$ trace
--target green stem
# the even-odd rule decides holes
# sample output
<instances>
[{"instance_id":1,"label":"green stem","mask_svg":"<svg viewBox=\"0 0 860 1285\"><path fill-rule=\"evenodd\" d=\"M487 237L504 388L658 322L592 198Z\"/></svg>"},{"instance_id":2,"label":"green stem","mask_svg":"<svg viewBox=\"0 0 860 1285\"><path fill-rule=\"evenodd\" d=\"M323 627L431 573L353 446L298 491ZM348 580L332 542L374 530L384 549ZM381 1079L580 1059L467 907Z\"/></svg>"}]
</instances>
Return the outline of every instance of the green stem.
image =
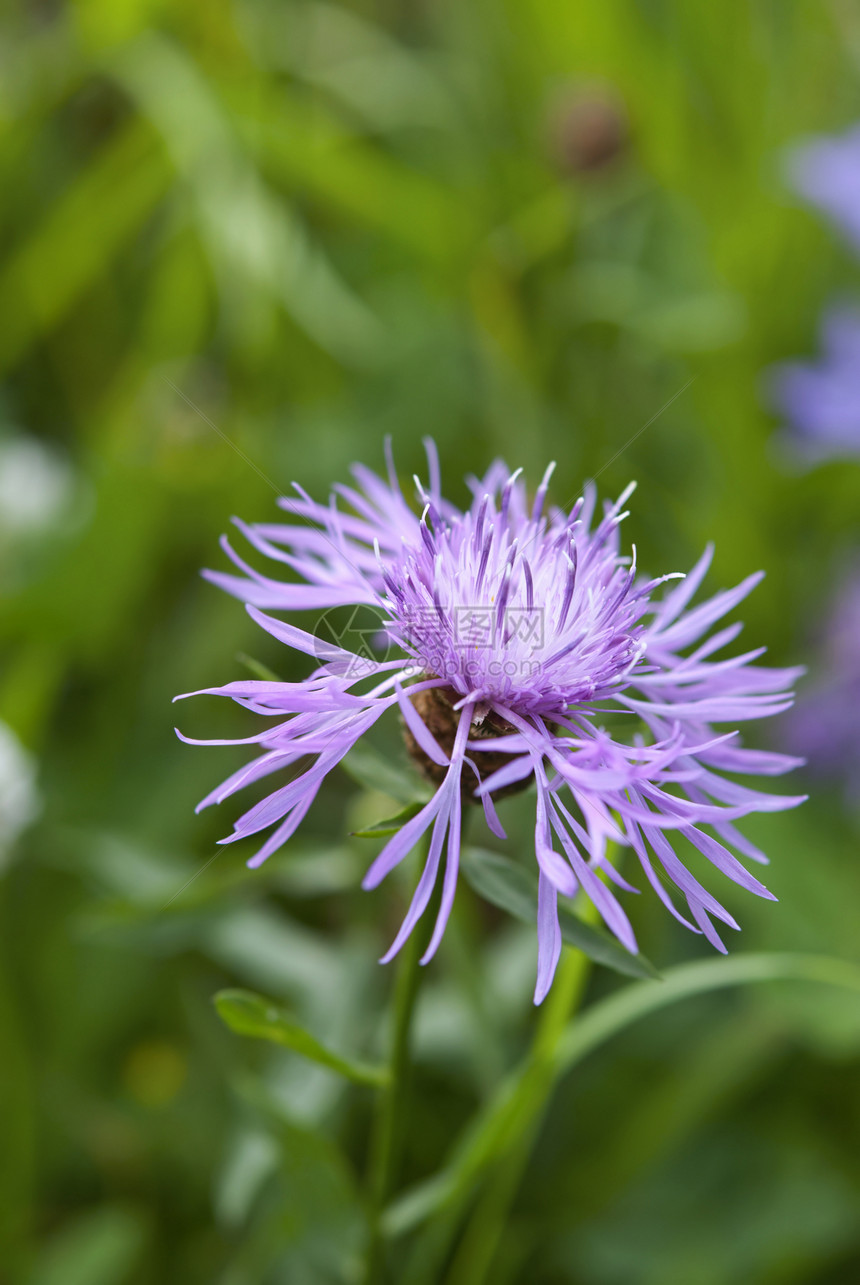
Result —
<instances>
[{"instance_id":1,"label":"green stem","mask_svg":"<svg viewBox=\"0 0 860 1285\"><path fill-rule=\"evenodd\" d=\"M435 895L420 924L416 928L402 950L394 990L392 1043L389 1064L389 1081L380 1092L370 1148L370 1236L363 1285L377 1285L385 1279L385 1244L381 1226L382 1213L394 1187L403 1144L403 1129L408 1091L411 1026L422 975L420 959L426 947L435 918L436 899Z\"/></svg>"},{"instance_id":2,"label":"green stem","mask_svg":"<svg viewBox=\"0 0 860 1285\"><path fill-rule=\"evenodd\" d=\"M711 991L762 982L796 980L842 987L860 993L860 966L851 961L822 956L787 953L775 953L703 960L669 969L659 981L640 981L615 992L591 1007L562 1033L552 1056L552 1079L555 1083L583 1059L634 1022L658 1010ZM523 1104L523 1080L529 1058L519 1069L504 1080L467 1129L447 1166L431 1179L403 1195L385 1214L385 1230L389 1236L401 1236L427 1222L411 1260L416 1270L406 1275L411 1285L435 1285L475 1185L481 1182L499 1157L508 1152L522 1132Z\"/></svg>"},{"instance_id":3,"label":"green stem","mask_svg":"<svg viewBox=\"0 0 860 1285\"><path fill-rule=\"evenodd\" d=\"M436 1285L477 1188L481 1193L448 1276L449 1285L476 1285L485 1279L556 1081L558 1050L571 1016L579 1006L592 965L591 959L580 950L564 948L552 988L538 1013L532 1045L519 1066L506 1077L459 1144L448 1171L427 1182L416 1194L419 1209L429 1203L436 1215L418 1238L408 1261L409 1285ZM397 1236L404 1213L407 1224L423 1220L423 1214L411 1208L409 1194L399 1208L389 1209L384 1222L385 1234ZM591 902L583 903L583 917L592 922L598 915ZM484 1179L492 1165L492 1178Z\"/></svg>"},{"instance_id":4,"label":"green stem","mask_svg":"<svg viewBox=\"0 0 860 1285\"><path fill-rule=\"evenodd\" d=\"M553 987L541 1012L533 1043L518 1086L516 1111L520 1129L498 1162L473 1211L448 1277L448 1285L484 1285L508 1222L510 1208L515 1198L549 1103L555 1080L555 1065L558 1046L571 1016L579 1007L591 968L591 960L579 950L565 950Z\"/></svg>"},{"instance_id":5,"label":"green stem","mask_svg":"<svg viewBox=\"0 0 860 1285\"><path fill-rule=\"evenodd\" d=\"M555 1083L558 1049L572 1011L579 1005L591 967L591 960L580 951L565 948L552 989L538 1015L535 1032L529 1052L514 1072L507 1076L484 1111L479 1113L478 1128L467 1132L452 1166L456 1174L451 1183L443 1177L443 1189L431 1195L436 1214L417 1239L407 1264L406 1278L413 1285L436 1285L441 1280L444 1266L477 1186L492 1165L493 1177L482 1192L451 1270L449 1285L474 1284L486 1276L492 1252L485 1262L483 1237L493 1252L504 1227L506 1212L514 1196ZM385 1229L389 1235L398 1233L388 1219Z\"/></svg>"}]
</instances>

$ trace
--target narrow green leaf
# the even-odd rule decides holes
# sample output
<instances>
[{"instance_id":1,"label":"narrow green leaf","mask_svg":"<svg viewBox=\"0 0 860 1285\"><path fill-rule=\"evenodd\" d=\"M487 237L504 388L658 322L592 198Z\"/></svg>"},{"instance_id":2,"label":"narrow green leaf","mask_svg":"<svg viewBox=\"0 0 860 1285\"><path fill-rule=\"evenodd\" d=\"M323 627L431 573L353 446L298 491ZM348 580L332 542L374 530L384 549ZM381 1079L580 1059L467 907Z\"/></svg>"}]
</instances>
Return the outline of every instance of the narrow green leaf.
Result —
<instances>
[{"instance_id":1,"label":"narrow green leaf","mask_svg":"<svg viewBox=\"0 0 860 1285\"><path fill-rule=\"evenodd\" d=\"M469 847L461 853L460 868L474 891L491 903L523 921L532 923L536 922L537 906L536 882L523 867L504 856L482 849Z\"/></svg>"},{"instance_id":2,"label":"narrow green leaf","mask_svg":"<svg viewBox=\"0 0 860 1285\"><path fill-rule=\"evenodd\" d=\"M231 989L218 992L214 998L215 1007L222 1020L235 1033L276 1043L334 1071L357 1084L382 1087L389 1077L385 1068L348 1059L327 1048L295 1021L285 1009L261 995L243 989Z\"/></svg>"},{"instance_id":3,"label":"narrow green leaf","mask_svg":"<svg viewBox=\"0 0 860 1285\"><path fill-rule=\"evenodd\" d=\"M284 682L274 671L261 662L243 652L239 652L236 655L236 660L246 668L257 678L263 681L272 682Z\"/></svg>"},{"instance_id":4,"label":"narrow green leaf","mask_svg":"<svg viewBox=\"0 0 860 1285\"><path fill-rule=\"evenodd\" d=\"M397 763L388 760L363 741L355 746L342 761L343 767L354 780L365 788L381 792L405 805L417 802L424 803L430 798L430 788L419 776Z\"/></svg>"},{"instance_id":5,"label":"narrow green leaf","mask_svg":"<svg viewBox=\"0 0 860 1285\"><path fill-rule=\"evenodd\" d=\"M531 872L503 855L480 849L468 848L461 855L461 867L468 882L479 895L522 921L535 924L537 915L537 895L536 878ZM653 979L660 975L644 955L632 955L608 933L586 923L560 900L559 915L562 938L568 944L582 951L596 962L628 976Z\"/></svg>"},{"instance_id":6,"label":"narrow green leaf","mask_svg":"<svg viewBox=\"0 0 860 1285\"><path fill-rule=\"evenodd\" d=\"M629 976L642 979L659 980L661 975L654 965L641 952L634 955L621 946L611 934L599 927L587 923L560 902L559 915L562 938L567 944L579 949L597 963Z\"/></svg>"},{"instance_id":7,"label":"narrow green leaf","mask_svg":"<svg viewBox=\"0 0 860 1285\"><path fill-rule=\"evenodd\" d=\"M124 47L111 63L116 76L161 134L196 206L197 223L219 278L224 274L251 284L258 296L284 309L296 324L327 352L351 367L367 368L382 360L390 338L364 298L350 286L294 207L272 188L239 141L215 81L173 41L152 29ZM253 221L254 237L237 236L234 229L248 225ZM221 159L217 166L210 163L213 154Z\"/></svg>"},{"instance_id":8,"label":"narrow green leaf","mask_svg":"<svg viewBox=\"0 0 860 1285\"><path fill-rule=\"evenodd\" d=\"M553 1081L557 1081L587 1056L630 1025L653 1012L683 1000L722 988L782 980L813 982L852 990L860 996L860 966L856 963L832 957L794 953L772 953L710 959L672 968L658 981L645 981L626 986L572 1018L554 1053ZM528 1081L529 1059L507 1077L455 1145L450 1162L429 1179L404 1193L387 1209L383 1223L388 1236L398 1236L410 1231L441 1209L467 1197L478 1178L496 1162L517 1135L516 1127L522 1105L531 1092Z\"/></svg>"},{"instance_id":9,"label":"narrow green leaf","mask_svg":"<svg viewBox=\"0 0 860 1285\"><path fill-rule=\"evenodd\" d=\"M404 824L416 816L423 806L421 802L414 802L409 804L394 816L378 822L367 828L351 832L353 837L370 838L378 838L392 835L401 829Z\"/></svg>"},{"instance_id":10,"label":"narrow green leaf","mask_svg":"<svg viewBox=\"0 0 860 1285\"><path fill-rule=\"evenodd\" d=\"M434 265L458 263L481 232L470 205L458 200L449 187L416 168L397 161L369 135L345 134L342 118L318 97L312 104L282 81L272 86L256 86L253 95L241 86L229 86L235 121L248 151L255 155L262 168L294 190L297 185L311 193L314 199L395 241Z\"/></svg>"},{"instance_id":11,"label":"narrow green leaf","mask_svg":"<svg viewBox=\"0 0 860 1285\"><path fill-rule=\"evenodd\" d=\"M14 315L0 334L0 367L8 368L24 354L30 345L57 324L98 276L107 272L114 257L134 238L166 191L171 177L169 164L150 127L133 117L103 147L34 225L0 270L0 290L4 299L15 301Z\"/></svg>"},{"instance_id":12,"label":"narrow green leaf","mask_svg":"<svg viewBox=\"0 0 860 1285\"><path fill-rule=\"evenodd\" d=\"M632 1023L657 1010L684 999L727 987L777 980L809 981L848 989L860 993L860 966L854 962L826 956L787 952L782 953L738 955L728 958L707 959L668 970L660 981L624 988L593 1006L571 1024L557 1050L558 1073L563 1075L595 1048Z\"/></svg>"}]
</instances>

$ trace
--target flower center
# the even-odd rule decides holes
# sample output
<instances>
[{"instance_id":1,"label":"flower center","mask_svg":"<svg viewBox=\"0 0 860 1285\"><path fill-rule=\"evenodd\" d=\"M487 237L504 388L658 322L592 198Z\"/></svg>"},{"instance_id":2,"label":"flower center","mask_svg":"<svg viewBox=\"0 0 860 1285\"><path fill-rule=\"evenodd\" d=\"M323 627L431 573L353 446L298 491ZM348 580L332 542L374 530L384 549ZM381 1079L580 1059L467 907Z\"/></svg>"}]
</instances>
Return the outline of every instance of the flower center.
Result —
<instances>
[{"instance_id":1,"label":"flower center","mask_svg":"<svg viewBox=\"0 0 860 1285\"><path fill-rule=\"evenodd\" d=\"M450 757L453 751L460 714L452 705L462 698L453 688L446 686L418 691L411 699L416 711L444 752ZM420 746L403 720L402 725L405 744L410 755L423 775L438 786L444 779L448 768L433 761ZM473 718L468 740L492 739L513 734L516 730L493 710ZM468 756L478 769L482 780L510 762L511 755L497 750L469 751ZM473 794L479 783L467 762L461 773L461 796L464 802L481 803ZM527 788L533 778L529 776L493 793L493 798L498 799L517 793Z\"/></svg>"}]
</instances>

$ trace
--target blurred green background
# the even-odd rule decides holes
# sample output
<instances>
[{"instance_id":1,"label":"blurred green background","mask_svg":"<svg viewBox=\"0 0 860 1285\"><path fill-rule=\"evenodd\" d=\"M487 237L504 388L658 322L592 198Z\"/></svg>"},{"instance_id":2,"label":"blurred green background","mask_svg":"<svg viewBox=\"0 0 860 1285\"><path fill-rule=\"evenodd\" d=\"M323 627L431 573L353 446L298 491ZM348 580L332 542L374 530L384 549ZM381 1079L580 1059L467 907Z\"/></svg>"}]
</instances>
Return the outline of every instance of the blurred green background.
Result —
<instances>
[{"instance_id":1,"label":"blurred green background","mask_svg":"<svg viewBox=\"0 0 860 1285\"><path fill-rule=\"evenodd\" d=\"M774 0L470 0L215 0L9 1L0 73L0 594L0 1110L3 1120L0 1279L5 1285L301 1285L352 1280L360 1244L369 1094L222 1027L210 998L223 985L253 986L289 1004L322 1038L369 1056L381 1048L392 974L374 963L397 923L406 887L361 894L357 884L376 847L347 833L391 808L336 772L294 843L254 874L240 848L216 849L238 807L194 816L193 804L244 759L243 749L192 750L175 740L173 694L243 676L242 652L291 675L304 672L197 571L226 563L216 544L231 515L274 521L274 497L295 479L320 498L357 458L378 469L388 433L403 477L423 468L422 434L438 441L450 498L464 499L463 475L501 454L536 482L551 457L559 503L598 470L604 494L640 482L626 533L651 573L688 568L710 537L717 543L712 590L763 566L769 575L744 608L747 646L767 642L774 664L814 659L815 630L840 565L856 542L860 467L832 464L805 475L781 467L761 399L761 370L812 348L820 307L835 290L860 292L858 267L824 225L789 196L781 174L784 148L804 133L841 128L860 113L860 15L853 5ZM860 1015L856 997L797 984L754 988L683 1004L618 1037L562 1086L507 1224L492 1280L557 1285L839 1285L860 1280ZM464 886L419 1010L416 1091L405 1178L431 1174L469 1113L529 1039L534 933L486 910ZM777 906L716 886L745 927L734 949L800 949L860 959L857 826L834 782L794 814L750 820L746 831L770 851ZM708 951L645 896L631 909L643 948L661 967ZM181 706L183 730L204 737L238 725L216 701ZM528 847L527 804L504 804L514 846ZM629 983L596 969L592 997ZM399 755L393 727L377 743Z\"/></svg>"}]
</instances>

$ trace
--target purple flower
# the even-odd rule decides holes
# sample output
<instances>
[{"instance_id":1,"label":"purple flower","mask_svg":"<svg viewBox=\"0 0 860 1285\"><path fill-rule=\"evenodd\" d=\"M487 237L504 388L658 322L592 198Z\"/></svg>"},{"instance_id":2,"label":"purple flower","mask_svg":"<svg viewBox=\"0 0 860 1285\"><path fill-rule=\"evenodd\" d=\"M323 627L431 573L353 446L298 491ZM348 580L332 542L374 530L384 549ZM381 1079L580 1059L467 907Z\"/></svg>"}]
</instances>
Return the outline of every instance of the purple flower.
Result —
<instances>
[{"instance_id":1,"label":"purple flower","mask_svg":"<svg viewBox=\"0 0 860 1285\"><path fill-rule=\"evenodd\" d=\"M860 451L860 311L846 307L831 309L825 316L823 327L823 358L818 362L790 362L775 366L770 375L771 403L785 416L791 426L787 435L789 444L795 452L810 461L857 455Z\"/></svg>"},{"instance_id":2,"label":"purple flower","mask_svg":"<svg viewBox=\"0 0 860 1285\"><path fill-rule=\"evenodd\" d=\"M826 624L822 645L816 686L806 691L786 722L784 742L806 758L809 770L818 777L844 781L848 798L855 801L860 795L860 748L857 735L857 712L860 707L860 654L856 643L860 632L860 571L856 569L843 580Z\"/></svg>"},{"instance_id":3,"label":"purple flower","mask_svg":"<svg viewBox=\"0 0 860 1285\"><path fill-rule=\"evenodd\" d=\"M428 852L411 906L385 961L398 951L426 908L443 866L440 908L424 962L434 955L444 931L458 883L462 805L480 801L490 831L504 838L492 799L535 782L535 856L539 873L537 1003L547 994L562 947L556 898L584 891L623 946L636 953L634 932L615 890L636 892L607 859L607 840L630 846L655 893L676 918L724 952L711 918L737 929L736 921L688 870L673 842L682 837L731 880L759 896L774 899L730 849L756 862L766 859L732 824L748 812L787 809L802 800L751 790L723 773L778 775L797 765L789 756L743 748L734 724L783 711L792 702L787 688L800 671L755 666L762 649L715 661L713 657L741 631L738 623L706 635L761 579L759 574L697 606L689 606L712 560L710 547L682 583L656 597L658 587L676 575L646 582L620 550L619 529L631 487L598 517L592 483L570 511L545 507L551 465L530 504L523 481L497 461L482 480L469 479L474 501L463 513L442 498L435 447L427 442L430 482L426 490L418 483L421 517L405 502L388 451L388 482L358 464L353 471L358 487L338 486L328 505L315 502L297 487L298 499L279 501L295 522L238 527L254 549L297 573L301 583L285 583L260 574L223 542L240 575L206 572L208 578L245 602L254 621L289 647L322 661L302 683L239 681L206 691L227 696L269 721L250 739L262 752L200 803L220 802L242 787L309 759L312 763L241 817L227 843L275 828L248 865L257 866L292 836L310 807L326 775L387 710L400 710L410 751L437 787L431 799L382 847L363 884L374 889L427 834ZM346 603L375 607L399 659L369 660L260 611L326 608ZM674 904L673 887L693 922Z\"/></svg>"},{"instance_id":4,"label":"purple flower","mask_svg":"<svg viewBox=\"0 0 860 1285\"><path fill-rule=\"evenodd\" d=\"M770 376L770 403L785 416L789 424L788 445L811 463L832 457L854 456L860 452L860 311L844 306L831 309L825 316L822 335L823 359L818 362L790 362L775 367ZM793 149L789 157L789 176L794 189L831 218L856 248L860 250L860 127L855 127L839 138L822 138Z\"/></svg>"},{"instance_id":5,"label":"purple flower","mask_svg":"<svg viewBox=\"0 0 860 1285\"><path fill-rule=\"evenodd\" d=\"M820 138L792 149L789 159L789 177L794 189L813 205L823 211L837 226L856 248L860 248L860 126L855 126L841 136Z\"/></svg>"}]
</instances>

